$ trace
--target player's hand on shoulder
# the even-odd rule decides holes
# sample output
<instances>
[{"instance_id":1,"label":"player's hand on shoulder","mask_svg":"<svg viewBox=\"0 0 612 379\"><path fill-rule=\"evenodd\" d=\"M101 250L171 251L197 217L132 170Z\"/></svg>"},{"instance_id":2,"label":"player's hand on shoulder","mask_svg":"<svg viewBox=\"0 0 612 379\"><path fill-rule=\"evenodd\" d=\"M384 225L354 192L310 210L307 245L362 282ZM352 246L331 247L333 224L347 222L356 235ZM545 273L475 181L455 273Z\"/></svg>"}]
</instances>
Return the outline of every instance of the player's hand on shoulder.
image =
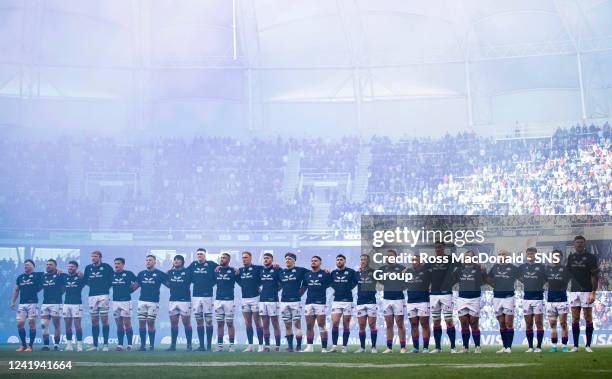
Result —
<instances>
[{"instance_id":1,"label":"player's hand on shoulder","mask_svg":"<svg viewBox=\"0 0 612 379\"><path fill-rule=\"evenodd\" d=\"M214 270L214 272L219 272L221 270L221 266L219 265L217 265Z\"/></svg>"},{"instance_id":2,"label":"player's hand on shoulder","mask_svg":"<svg viewBox=\"0 0 612 379\"><path fill-rule=\"evenodd\" d=\"M78 271L77 276L79 279L83 278L84 275L83 272L79 272Z\"/></svg>"},{"instance_id":3,"label":"player's hand on shoulder","mask_svg":"<svg viewBox=\"0 0 612 379\"><path fill-rule=\"evenodd\" d=\"M331 272L332 271L328 268L325 268L324 271L325 273L330 274Z\"/></svg>"},{"instance_id":4,"label":"player's hand on shoulder","mask_svg":"<svg viewBox=\"0 0 612 379\"><path fill-rule=\"evenodd\" d=\"M272 266L274 269L279 269L280 267L281 266L277 263L273 263Z\"/></svg>"},{"instance_id":5,"label":"player's hand on shoulder","mask_svg":"<svg viewBox=\"0 0 612 379\"><path fill-rule=\"evenodd\" d=\"M235 273L236 275L240 275L240 268L236 267L238 268L235 268Z\"/></svg>"}]
</instances>

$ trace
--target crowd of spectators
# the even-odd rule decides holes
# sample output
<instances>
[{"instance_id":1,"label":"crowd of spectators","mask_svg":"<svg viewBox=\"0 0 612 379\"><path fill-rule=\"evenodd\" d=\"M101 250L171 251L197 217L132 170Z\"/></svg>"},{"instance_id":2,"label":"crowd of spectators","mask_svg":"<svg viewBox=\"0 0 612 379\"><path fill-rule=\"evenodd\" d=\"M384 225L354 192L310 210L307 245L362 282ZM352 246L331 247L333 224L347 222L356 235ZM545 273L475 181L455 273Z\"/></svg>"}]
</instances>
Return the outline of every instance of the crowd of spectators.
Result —
<instances>
[{"instance_id":1,"label":"crowd of spectators","mask_svg":"<svg viewBox=\"0 0 612 379\"><path fill-rule=\"evenodd\" d=\"M577 127L557 130L552 137L544 138L495 140L468 134L445 136L437 140L426 139L392 142L385 138L372 140L373 155L367 201L356 204L344 198L334 204L329 226L339 234L353 232L359 229L361 214L435 214L514 215L593 214L612 214L612 163L610 126L606 123L603 127Z\"/></svg>"},{"instance_id":2,"label":"crowd of spectators","mask_svg":"<svg viewBox=\"0 0 612 379\"><path fill-rule=\"evenodd\" d=\"M152 146L154 153L151 197L129 196L123 199L121 210L114 226L120 229L221 229L246 230L275 229L297 229L306 227L309 215L308 204L293 199L283 203L280 198L283 182L283 175L289 150L289 142L279 139L267 141L253 140L247 143L227 138L197 138L191 141L177 139L159 141Z\"/></svg>"},{"instance_id":3,"label":"crowd of spectators","mask_svg":"<svg viewBox=\"0 0 612 379\"><path fill-rule=\"evenodd\" d=\"M354 177L356 161L360 147L360 140L356 137L344 137L338 140L332 140L326 141L321 138L315 139L307 139L299 141L294 141L294 147L300 151L301 159L301 168L303 172L332 173L348 173Z\"/></svg>"},{"instance_id":4,"label":"crowd of spectators","mask_svg":"<svg viewBox=\"0 0 612 379\"><path fill-rule=\"evenodd\" d=\"M337 191L326 197L331 204L328 228L340 236L359 231L361 214L472 214L503 215L612 214L612 164L610 127L607 123L602 126L580 126L558 130L549 137L492 139L470 132L435 137L395 140L382 136L364 140L352 136L336 140L310 139L240 139L211 137L157 139L136 144L121 143L107 137L74 141L66 138L44 142L0 141L0 227L26 229L201 230L298 230L308 228L313 208L313 188L298 188L293 196L282 196L288 159L292 152L300 155L300 173L343 173L354 179L360 148L370 145L372 155L366 200L355 204L347 195L351 191ZM115 206L103 209L102 204L110 202Z\"/></svg>"}]
</instances>

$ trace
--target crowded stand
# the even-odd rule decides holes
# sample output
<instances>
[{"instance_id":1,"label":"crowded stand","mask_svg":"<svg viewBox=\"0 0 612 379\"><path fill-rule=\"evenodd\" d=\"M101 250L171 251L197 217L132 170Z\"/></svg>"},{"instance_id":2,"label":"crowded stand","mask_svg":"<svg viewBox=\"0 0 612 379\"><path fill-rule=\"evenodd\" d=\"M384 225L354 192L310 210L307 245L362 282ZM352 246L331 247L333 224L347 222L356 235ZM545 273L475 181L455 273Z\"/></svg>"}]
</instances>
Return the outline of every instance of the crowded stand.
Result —
<instances>
[{"instance_id":1,"label":"crowded stand","mask_svg":"<svg viewBox=\"0 0 612 379\"><path fill-rule=\"evenodd\" d=\"M600 127L595 125L558 130L549 137L493 139L466 132L451 136L393 140L381 136L365 140L349 137L333 141L318 139L254 139L246 141L228 138L200 137L190 139L160 139L138 145L115 142L110 138L75 141L63 139L51 142L0 141L0 176L5 181L0 198L0 228L142 230L303 230L308 228L314 200L311 187L291 188L293 195L283 197L289 155L296 152L300 158L299 175L318 173L344 173L354 179L360 147L369 146L372 155L365 201L356 202L344 191L332 191L328 225L338 236L358 230L361 214L610 214L612 210L611 184L610 126L606 123Z\"/></svg>"}]
</instances>

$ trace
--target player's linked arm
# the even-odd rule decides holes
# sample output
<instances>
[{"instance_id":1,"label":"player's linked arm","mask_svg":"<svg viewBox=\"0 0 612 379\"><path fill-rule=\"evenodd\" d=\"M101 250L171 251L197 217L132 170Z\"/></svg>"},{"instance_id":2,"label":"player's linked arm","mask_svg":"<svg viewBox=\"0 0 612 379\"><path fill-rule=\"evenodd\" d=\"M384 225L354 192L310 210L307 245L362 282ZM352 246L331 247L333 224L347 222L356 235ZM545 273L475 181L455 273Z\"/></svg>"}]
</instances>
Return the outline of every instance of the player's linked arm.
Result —
<instances>
[{"instance_id":1,"label":"player's linked arm","mask_svg":"<svg viewBox=\"0 0 612 379\"><path fill-rule=\"evenodd\" d=\"M591 273L592 291L589 297L589 304L590 304L594 303L596 296L596 291L598 290L599 284L599 270L597 266L591 271Z\"/></svg>"},{"instance_id":2,"label":"player's linked arm","mask_svg":"<svg viewBox=\"0 0 612 379\"><path fill-rule=\"evenodd\" d=\"M16 302L20 289L18 285L16 285L13 289L12 294L10 307L14 310L16 307Z\"/></svg>"}]
</instances>

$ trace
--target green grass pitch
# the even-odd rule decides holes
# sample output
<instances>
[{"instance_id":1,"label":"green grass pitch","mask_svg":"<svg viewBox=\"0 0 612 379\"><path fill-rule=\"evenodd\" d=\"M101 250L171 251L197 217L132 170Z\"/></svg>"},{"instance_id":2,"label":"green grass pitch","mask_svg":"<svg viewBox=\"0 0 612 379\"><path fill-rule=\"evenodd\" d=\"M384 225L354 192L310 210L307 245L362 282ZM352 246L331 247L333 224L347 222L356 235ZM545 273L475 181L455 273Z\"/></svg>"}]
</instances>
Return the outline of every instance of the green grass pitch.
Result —
<instances>
[{"instance_id":1,"label":"green grass pitch","mask_svg":"<svg viewBox=\"0 0 612 379\"><path fill-rule=\"evenodd\" d=\"M447 350L441 354L399 354L399 349L390 355L377 354L331 353L209 353L180 351L168 353L162 351L150 352L41 352L37 349L31 353L16 353L15 346L2 345L0 349L0 377L36 376L53 377L89 377L93 378L134 377L155 379L176 377L243 378L314 378L319 379L328 377L345 378L379 378L384 379L405 377L424 378L511 378L515 379L534 378L612 378L612 347L594 346L594 353L585 353L583 347L579 353L524 353L525 346L515 346L512 354L495 354L496 347L485 347L482 354L449 354ZM72 361L72 370L54 370L9 370L9 362L17 360Z\"/></svg>"}]
</instances>

